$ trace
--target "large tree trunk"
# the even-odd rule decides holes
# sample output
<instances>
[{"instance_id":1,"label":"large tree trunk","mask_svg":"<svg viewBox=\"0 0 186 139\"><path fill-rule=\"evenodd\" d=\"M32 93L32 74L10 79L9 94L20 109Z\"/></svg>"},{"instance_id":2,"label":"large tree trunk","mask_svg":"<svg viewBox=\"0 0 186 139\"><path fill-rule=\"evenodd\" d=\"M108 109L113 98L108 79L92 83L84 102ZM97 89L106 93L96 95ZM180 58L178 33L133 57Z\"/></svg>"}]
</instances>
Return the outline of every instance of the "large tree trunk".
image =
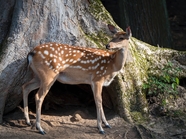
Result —
<instances>
[{"instance_id":1,"label":"large tree trunk","mask_svg":"<svg viewBox=\"0 0 186 139\"><path fill-rule=\"evenodd\" d=\"M117 26L108 12L104 8L100 1L76 0L78 1L62 1L58 0L54 1L47 0L43 1L42 0L34 1L11 0L5 1L1 0L0 2L6 9L0 9L0 32L2 32L1 43L1 48L0 85L0 123L2 120L3 112L6 113L14 109L22 101L22 93L21 88L22 84L30 79L30 70L26 75L26 55L32 48L39 44L47 42L58 42L73 45L78 45L84 47L95 47L104 48L104 45L108 42L110 34L107 28L107 24L112 24ZM133 38L130 41L130 51L125 68L120 73L115 79L113 83L103 91L110 95L114 107L122 117L124 117L127 121L132 122L132 118L133 112L147 113L148 109L145 93L142 92L142 86L148 75L148 70L157 74L159 73L154 71L162 70L157 67L165 65L169 58L177 66L181 67L185 71L185 64L175 61L175 56L181 56L185 54L183 53L167 49L156 48ZM183 72L179 77L186 77L185 72ZM158 57L161 53L161 59Z\"/></svg>"},{"instance_id":2,"label":"large tree trunk","mask_svg":"<svg viewBox=\"0 0 186 139\"><path fill-rule=\"evenodd\" d=\"M118 4L120 12L120 24L122 28L129 25L132 27L130 28L135 28L134 32L133 30L133 35L140 40L144 41L152 45L156 46L158 45L162 47L171 48L172 41L171 36L169 24L167 11L166 4L166 0L150 0L152 1L144 0L140 0L142 1L136 0L119 0Z\"/></svg>"}]
</instances>

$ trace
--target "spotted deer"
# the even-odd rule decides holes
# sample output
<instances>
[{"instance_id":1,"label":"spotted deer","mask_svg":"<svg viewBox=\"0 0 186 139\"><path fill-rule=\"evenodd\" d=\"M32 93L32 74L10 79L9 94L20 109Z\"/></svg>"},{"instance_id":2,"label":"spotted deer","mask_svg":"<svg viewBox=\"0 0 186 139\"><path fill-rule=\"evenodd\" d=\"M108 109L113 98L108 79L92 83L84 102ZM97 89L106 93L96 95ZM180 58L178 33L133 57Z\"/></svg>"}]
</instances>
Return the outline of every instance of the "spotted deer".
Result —
<instances>
[{"instance_id":1,"label":"spotted deer","mask_svg":"<svg viewBox=\"0 0 186 139\"><path fill-rule=\"evenodd\" d=\"M109 30L114 34L113 38L106 46L106 48L111 50L104 50L92 48L87 48L75 46L70 46L65 44L53 43L48 43L37 46L29 53L27 57L28 65L32 70L34 74L33 79L22 86L23 90L24 114L27 124L31 125L28 113L28 96L30 92L38 88L39 88L35 96L36 106L36 127L41 134L46 134L40 124L42 103L49 90L56 80L62 83L69 84L88 84L91 86L93 93L96 106L97 114L97 124L99 131L99 133L103 134L105 133L102 127L102 121L107 128L111 128L106 119L105 116L102 105L102 87L107 86L111 83L113 79L122 68L126 60L129 44L129 40L131 36L131 31L129 27L126 30L126 32L117 32L115 27L111 25L108 25Z\"/></svg>"}]
</instances>

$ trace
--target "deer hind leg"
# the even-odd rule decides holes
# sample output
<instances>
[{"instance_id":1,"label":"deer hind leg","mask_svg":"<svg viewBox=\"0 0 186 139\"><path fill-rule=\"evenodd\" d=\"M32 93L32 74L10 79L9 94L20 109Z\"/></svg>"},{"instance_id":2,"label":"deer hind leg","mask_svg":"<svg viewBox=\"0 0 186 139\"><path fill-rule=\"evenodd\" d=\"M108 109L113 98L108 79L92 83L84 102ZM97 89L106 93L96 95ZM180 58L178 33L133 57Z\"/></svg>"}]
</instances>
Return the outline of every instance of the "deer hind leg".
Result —
<instances>
[{"instance_id":1,"label":"deer hind leg","mask_svg":"<svg viewBox=\"0 0 186 139\"><path fill-rule=\"evenodd\" d=\"M25 83L22 87L23 92L23 96L24 110L24 115L26 119L26 123L29 125L31 125L28 113L28 96L30 92L38 88L39 88L40 83L38 78L35 76L32 80L27 83Z\"/></svg>"},{"instance_id":2,"label":"deer hind leg","mask_svg":"<svg viewBox=\"0 0 186 139\"><path fill-rule=\"evenodd\" d=\"M35 98L36 104L36 127L39 131L42 134L46 134L42 127L41 126L40 121L41 123L41 112L42 104L44 100L44 99L48 92L51 87L56 80L57 77L54 75L53 77L50 73L46 75L51 75L47 77L43 77L41 80L41 84L39 89L37 93L36 94Z\"/></svg>"},{"instance_id":3,"label":"deer hind leg","mask_svg":"<svg viewBox=\"0 0 186 139\"><path fill-rule=\"evenodd\" d=\"M102 84L98 83L94 83L96 84L92 84L92 88L94 96L96 106L97 112L97 124L99 131L100 134L104 134L105 133L102 127L102 122L105 122L103 123L107 126L105 127L110 127L110 126L107 121L105 117L104 110L103 112L102 99L102 94L101 96L102 92Z\"/></svg>"}]
</instances>

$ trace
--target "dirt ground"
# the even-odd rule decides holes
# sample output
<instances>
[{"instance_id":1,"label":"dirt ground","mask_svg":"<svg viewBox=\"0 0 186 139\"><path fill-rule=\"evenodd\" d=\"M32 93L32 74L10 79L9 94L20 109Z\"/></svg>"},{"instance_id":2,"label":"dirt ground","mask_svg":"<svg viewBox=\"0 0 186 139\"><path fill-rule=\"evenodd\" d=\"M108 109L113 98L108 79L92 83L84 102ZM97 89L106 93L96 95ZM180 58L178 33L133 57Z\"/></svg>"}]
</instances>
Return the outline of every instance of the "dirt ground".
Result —
<instances>
[{"instance_id":1,"label":"dirt ground","mask_svg":"<svg viewBox=\"0 0 186 139\"><path fill-rule=\"evenodd\" d=\"M186 122L180 118L174 118L166 116L156 117L152 117L145 123L132 125L126 122L111 110L105 108L105 113L109 123L113 127L110 129L104 127L105 135L99 134L96 125L96 111L95 107L86 108L82 107L68 106L54 110L43 111L41 116L42 121L41 123L47 134L46 135L42 135L36 130L34 125L35 117L35 112L29 112L30 116L33 126L30 127L25 124L22 108L20 106L14 111L4 116L4 123L0 127L0 139L39 139L62 139L60 138L69 139L123 139L121 138L128 139L186 139Z\"/></svg>"},{"instance_id":2,"label":"dirt ground","mask_svg":"<svg viewBox=\"0 0 186 139\"><path fill-rule=\"evenodd\" d=\"M113 139L120 138L124 138L126 135L129 139L129 134L132 134L133 139L138 138L138 136L133 130L132 126L127 123L121 118L117 115L111 110L106 109L106 116L110 125L112 126L112 129L104 128L106 133L105 135L98 134L98 130L96 126L96 112L95 107L93 107L89 109L76 107L72 107L68 106L68 107L62 109L62 108L56 110L44 111L42 115L42 126L45 130L47 134L46 135L42 135L38 133L38 132L35 128L35 126L30 127L25 124L22 108L18 107L15 111L4 116L4 121L3 125L0 126L0 138L5 139L26 139L24 138L30 139L34 138L35 139L39 138L42 139L42 138L49 139L56 139L60 138L69 139L88 139L115 138ZM35 116L35 112L30 112L30 117L33 124L34 126Z\"/></svg>"}]
</instances>

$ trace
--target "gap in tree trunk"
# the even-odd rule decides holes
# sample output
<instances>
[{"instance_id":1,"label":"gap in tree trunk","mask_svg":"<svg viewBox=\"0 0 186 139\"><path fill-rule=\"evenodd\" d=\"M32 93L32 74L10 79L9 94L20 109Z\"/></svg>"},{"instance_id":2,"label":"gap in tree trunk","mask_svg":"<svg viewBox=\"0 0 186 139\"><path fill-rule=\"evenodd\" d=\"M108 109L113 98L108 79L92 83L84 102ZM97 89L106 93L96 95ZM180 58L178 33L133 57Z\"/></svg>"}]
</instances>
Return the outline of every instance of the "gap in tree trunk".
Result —
<instances>
[{"instance_id":1,"label":"gap in tree trunk","mask_svg":"<svg viewBox=\"0 0 186 139\"><path fill-rule=\"evenodd\" d=\"M182 78L181 80L180 78L180 86L182 86L186 88L186 78Z\"/></svg>"}]
</instances>

